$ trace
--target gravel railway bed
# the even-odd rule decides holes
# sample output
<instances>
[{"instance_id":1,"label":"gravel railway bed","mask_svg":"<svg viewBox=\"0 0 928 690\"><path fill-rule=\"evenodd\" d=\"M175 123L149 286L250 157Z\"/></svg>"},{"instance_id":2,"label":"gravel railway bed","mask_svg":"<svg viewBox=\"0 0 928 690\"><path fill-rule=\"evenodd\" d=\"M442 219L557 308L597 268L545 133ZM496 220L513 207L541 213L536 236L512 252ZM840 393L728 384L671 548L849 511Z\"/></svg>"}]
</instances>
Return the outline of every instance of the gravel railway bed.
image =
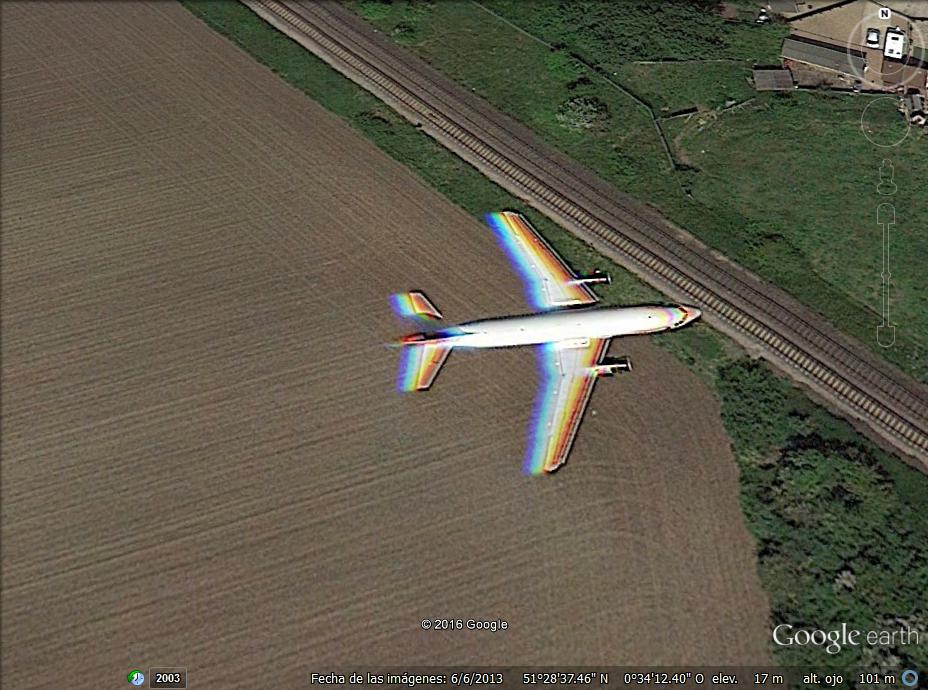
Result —
<instances>
[{"instance_id":1,"label":"gravel railway bed","mask_svg":"<svg viewBox=\"0 0 928 690\"><path fill-rule=\"evenodd\" d=\"M332 2L279 2L275 0L243 0L253 11L390 106L483 173L660 290L676 298L698 304L709 322L813 391L832 408L871 432L878 440L919 461L923 470L928 468L928 392L924 386L888 364L778 288L741 269L659 215L655 210L629 197L540 140L538 136L387 39L348 10Z\"/></svg>"}]
</instances>

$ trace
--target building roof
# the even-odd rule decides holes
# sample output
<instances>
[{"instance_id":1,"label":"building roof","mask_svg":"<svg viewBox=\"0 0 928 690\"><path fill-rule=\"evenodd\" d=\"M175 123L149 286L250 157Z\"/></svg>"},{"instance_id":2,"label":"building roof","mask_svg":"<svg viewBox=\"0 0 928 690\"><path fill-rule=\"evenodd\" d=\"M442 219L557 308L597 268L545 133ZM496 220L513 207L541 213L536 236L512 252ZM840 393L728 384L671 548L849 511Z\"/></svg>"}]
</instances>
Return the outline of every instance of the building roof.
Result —
<instances>
[{"instance_id":1,"label":"building roof","mask_svg":"<svg viewBox=\"0 0 928 690\"><path fill-rule=\"evenodd\" d=\"M888 29L899 24L899 17L884 19L879 18L880 4L871 0L857 0L850 2L845 2L793 17L789 21L794 33L812 39L860 49L865 48L866 29L877 28L882 37Z\"/></svg>"},{"instance_id":2,"label":"building roof","mask_svg":"<svg viewBox=\"0 0 928 690\"><path fill-rule=\"evenodd\" d=\"M797 3L799 14L808 14L812 12L823 10L836 5L846 4L854 0L799 0Z\"/></svg>"},{"instance_id":3,"label":"building roof","mask_svg":"<svg viewBox=\"0 0 928 690\"><path fill-rule=\"evenodd\" d=\"M925 99L921 94L913 94L905 97L903 100L903 104L907 112L912 113L924 111Z\"/></svg>"},{"instance_id":4,"label":"building roof","mask_svg":"<svg viewBox=\"0 0 928 690\"><path fill-rule=\"evenodd\" d=\"M771 12L782 15L789 14L796 14L799 10L796 0L768 0L767 7Z\"/></svg>"},{"instance_id":5,"label":"building roof","mask_svg":"<svg viewBox=\"0 0 928 690\"><path fill-rule=\"evenodd\" d=\"M889 8L895 13L901 14L911 19L928 19L928 4L923 0L877 0L878 4Z\"/></svg>"},{"instance_id":6,"label":"building roof","mask_svg":"<svg viewBox=\"0 0 928 690\"><path fill-rule=\"evenodd\" d=\"M792 76L789 70L785 69L776 69L762 68L753 70L753 79L756 90L763 91L791 90L793 86Z\"/></svg>"},{"instance_id":7,"label":"building roof","mask_svg":"<svg viewBox=\"0 0 928 690\"><path fill-rule=\"evenodd\" d=\"M783 57L789 59L823 68L844 74L855 75L862 75L867 62L864 54L860 51L802 37L795 36L785 39L782 50Z\"/></svg>"},{"instance_id":8,"label":"building roof","mask_svg":"<svg viewBox=\"0 0 928 690\"><path fill-rule=\"evenodd\" d=\"M882 79L887 86L904 86L911 89L916 89L922 93L926 93L926 82L928 82L928 68L919 61L911 59L907 59L903 61L894 63L892 72L883 74Z\"/></svg>"},{"instance_id":9,"label":"building roof","mask_svg":"<svg viewBox=\"0 0 928 690\"><path fill-rule=\"evenodd\" d=\"M928 0L919 0L912 2L885 0L842 0L836 3L793 15L788 20L794 33L815 39L864 49L867 29L878 28L882 37L888 28L897 27L907 33L907 41L916 46L928 46ZM890 17L885 19L879 16L880 8L888 7L891 11Z\"/></svg>"},{"instance_id":10,"label":"building roof","mask_svg":"<svg viewBox=\"0 0 928 690\"><path fill-rule=\"evenodd\" d=\"M851 5L858 5L866 4L871 6L864 11L872 16L872 8L887 7L896 15L902 15L909 19L928 19L928 3L923 0L797 0L795 4L797 8L796 16L790 18L798 20L806 17ZM767 5L773 5L770 1ZM793 5L790 1L787 5Z\"/></svg>"}]
</instances>

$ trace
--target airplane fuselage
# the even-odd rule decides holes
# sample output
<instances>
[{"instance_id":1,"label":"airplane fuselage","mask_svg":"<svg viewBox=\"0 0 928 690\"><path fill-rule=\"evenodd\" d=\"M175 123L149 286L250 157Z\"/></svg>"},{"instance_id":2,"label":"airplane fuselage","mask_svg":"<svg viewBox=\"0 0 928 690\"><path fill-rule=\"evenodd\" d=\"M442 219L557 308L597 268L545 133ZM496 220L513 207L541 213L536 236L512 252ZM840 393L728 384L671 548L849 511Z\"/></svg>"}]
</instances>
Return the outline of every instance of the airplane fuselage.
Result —
<instances>
[{"instance_id":1,"label":"airplane fuselage","mask_svg":"<svg viewBox=\"0 0 928 690\"><path fill-rule=\"evenodd\" d=\"M597 379L633 370L628 356L608 357L610 341L617 337L655 333L680 328L700 317L700 309L688 305L595 307L599 300L590 285L611 283L608 277L598 270L589 275L577 275L521 215L509 210L486 215L488 224L524 282L526 301L537 313L477 320L441 328L443 315L424 293L418 290L391 295L390 302L397 316L414 319L435 329L403 336L397 344L403 347L396 385L400 391L428 391L454 348L503 348L538 345L535 353L540 365L539 378L540 388L523 466L525 473L534 475L552 472L565 463Z\"/></svg>"},{"instance_id":2,"label":"airplane fuselage","mask_svg":"<svg viewBox=\"0 0 928 690\"><path fill-rule=\"evenodd\" d=\"M455 347L482 348L510 347L589 339L604 339L627 335L654 333L683 326L699 316L699 310L692 307L637 306L629 307L573 308L534 314L488 319L463 323L427 336L428 340L439 339Z\"/></svg>"}]
</instances>

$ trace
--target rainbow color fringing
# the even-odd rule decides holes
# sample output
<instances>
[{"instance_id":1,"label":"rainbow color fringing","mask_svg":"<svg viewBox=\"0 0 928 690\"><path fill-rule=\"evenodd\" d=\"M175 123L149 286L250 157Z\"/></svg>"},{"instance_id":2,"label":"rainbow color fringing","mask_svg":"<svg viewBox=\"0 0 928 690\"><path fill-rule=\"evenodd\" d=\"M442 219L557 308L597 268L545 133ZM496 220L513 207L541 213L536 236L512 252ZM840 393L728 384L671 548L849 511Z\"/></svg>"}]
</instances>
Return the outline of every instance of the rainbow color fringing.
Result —
<instances>
[{"instance_id":1,"label":"rainbow color fringing","mask_svg":"<svg viewBox=\"0 0 928 690\"><path fill-rule=\"evenodd\" d=\"M652 334L681 328L702 316L699 307L685 305L601 306L590 285L611 282L607 275L597 270L591 275L575 274L521 215L508 211L487 214L485 220L524 284L526 297L534 312L484 318L443 327L438 322L443 315L424 293L417 291L392 295L389 303L401 318L418 320L418 332L408 333L394 343L403 349L396 383L400 392L429 390L452 349L535 347L539 372L539 388L533 407L522 467L524 474L536 476L556 471L568 458L597 379L632 370L630 358L603 359L612 338L633 335Z\"/></svg>"},{"instance_id":2,"label":"rainbow color fringing","mask_svg":"<svg viewBox=\"0 0 928 690\"><path fill-rule=\"evenodd\" d=\"M400 359L397 371L396 387L399 392L411 392L416 390L416 381L418 377L420 352L414 347L403 347L400 352Z\"/></svg>"},{"instance_id":3,"label":"rainbow color fringing","mask_svg":"<svg viewBox=\"0 0 928 690\"><path fill-rule=\"evenodd\" d=\"M410 318L431 321L441 320L441 316L424 295L420 292L406 292L404 293L396 293L390 296L389 300L392 309L397 316L408 319Z\"/></svg>"},{"instance_id":4,"label":"rainbow color fringing","mask_svg":"<svg viewBox=\"0 0 928 690\"><path fill-rule=\"evenodd\" d=\"M666 328L672 325L685 315L678 307L666 306L662 307L656 308L659 312L664 321L658 325Z\"/></svg>"},{"instance_id":5,"label":"rainbow color fringing","mask_svg":"<svg viewBox=\"0 0 928 690\"><path fill-rule=\"evenodd\" d=\"M410 340L402 350L397 379L397 389L402 392L409 392L428 389L431 385L444 362L449 355L453 346L448 342L444 331L439 331L436 337L419 340Z\"/></svg>"},{"instance_id":6,"label":"rainbow color fringing","mask_svg":"<svg viewBox=\"0 0 928 690\"><path fill-rule=\"evenodd\" d=\"M574 349L576 365L580 371L589 372L576 376L563 376L558 366L557 344L552 343L536 346L540 385L529 427L526 456L523 465L523 473L530 475L540 475L555 469L565 460L576 435L588 400L592 392L596 377L591 368L600 360L607 345L607 340L591 341L591 347Z\"/></svg>"},{"instance_id":7,"label":"rainbow color fringing","mask_svg":"<svg viewBox=\"0 0 928 690\"><path fill-rule=\"evenodd\" d=\"M536 476L544 473L544 469L550 437L545 432L546 420L551 418L556 401L553 391L560 377L556 361L555 344L550 343L536 346L537 363L539 378L539 386L528 430L526 453L523 463L523 474Z\"/></svg>"},{"instance_id":8,"label":"rainbow color fringing","mask_svg":"<svg viewBox=\"0 0 928 690\"><path fill-rule=\"evenodd\" d=\"M563 263L558 256L531 227L521 215L510 212L494 212L486 215L485 219L511 263L522 280L525 287L526 298L532 308L540 311L552 308L546 288L545 280L549 280L558 285L560 289L566 292L567 298L566 304L585 304L596 300L585 286L574 282L575 276Z\"/></svg>"}]
</instances>

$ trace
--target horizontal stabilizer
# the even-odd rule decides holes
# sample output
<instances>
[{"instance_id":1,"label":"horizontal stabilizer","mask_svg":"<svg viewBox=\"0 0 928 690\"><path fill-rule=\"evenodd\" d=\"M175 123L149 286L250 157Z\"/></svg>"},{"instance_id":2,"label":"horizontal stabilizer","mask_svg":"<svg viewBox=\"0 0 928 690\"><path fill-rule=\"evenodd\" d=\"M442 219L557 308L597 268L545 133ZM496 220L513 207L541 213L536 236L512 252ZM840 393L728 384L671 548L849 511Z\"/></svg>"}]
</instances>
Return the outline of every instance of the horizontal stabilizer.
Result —
<instances>
[{"instance_id":1,"label":"horizontal stabilizer","mask_svg":"<svg viewBox=\"0 0 928 690\"><path fill-rule=\"evenodd\" d=\"M439 371L450 353L452 346L446 343L430 341L409 342L403 351L403 358L400 365L398 381L398 388L403 392L429 390Z\"/></svg>"},{"instance_id":2,"label":"horizontal stabilizer","mask_svg":"<svg viewBox=\"0 0 928 690\"><path fill-rule=\"evenodd\" d=\"M419 291L412 291L405 293L398 293L391 296L390 300L394 311L400 316L404 318L415 318L431 320L442 320L442 313L436 308L423 292Z\"/></svg>"}]
</instances>

